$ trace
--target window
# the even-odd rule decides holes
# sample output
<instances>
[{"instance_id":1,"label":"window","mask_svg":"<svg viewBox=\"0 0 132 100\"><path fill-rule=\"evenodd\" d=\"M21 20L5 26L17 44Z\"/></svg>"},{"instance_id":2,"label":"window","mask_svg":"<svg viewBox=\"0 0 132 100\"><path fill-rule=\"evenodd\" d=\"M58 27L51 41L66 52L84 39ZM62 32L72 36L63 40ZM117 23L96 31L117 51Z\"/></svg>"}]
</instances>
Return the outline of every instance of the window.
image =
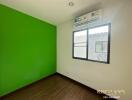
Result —
<instances>
[{"instance_id":1,"label":"window","mask_svg":"<svg viewBox=\"0 0 132 100\"><path fill-rule=\"evenodd\" d=\"M73 58L78 59L88 60L98 62L107 63L111 62L109 61L110 59L110 24L106 24L106 25L99 26L91 28L78 31L73 32Z\"/></svg>"}]
</instances>

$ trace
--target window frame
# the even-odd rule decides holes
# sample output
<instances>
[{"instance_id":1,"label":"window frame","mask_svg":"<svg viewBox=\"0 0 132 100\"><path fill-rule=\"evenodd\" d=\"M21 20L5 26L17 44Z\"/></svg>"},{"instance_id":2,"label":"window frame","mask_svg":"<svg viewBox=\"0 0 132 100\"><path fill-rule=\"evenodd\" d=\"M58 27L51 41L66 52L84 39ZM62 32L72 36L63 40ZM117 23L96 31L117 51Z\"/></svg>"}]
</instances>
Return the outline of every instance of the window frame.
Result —
<instances>
[{"instance_id":1,"label":"window frame","mask_svg":"<svg viewBox=\"0 0 132 100\"><path fill-rule=\"evenodd\" d=\"M106 64L110 64L110 49L111 35L111 23L109 23L107 24L99 25L92 27L81 29L82 30L73 31L72 40L72 57L73 59L84 60L89 61L102 63ZM89 41L88 43L89 39L89 29L98 28L99 27L103 27L104 26L108 26L108 39L107 52L107 61L101 61L88 59L88 50L89 48L88 49L89 45ZM87 46L86 49L86 58L76 57L74 55L74 35L75 33L80 31L84 31L85 29L87 32L87 39L86 43L87 41L86 46Z\"/></svg>"}]
</instances>

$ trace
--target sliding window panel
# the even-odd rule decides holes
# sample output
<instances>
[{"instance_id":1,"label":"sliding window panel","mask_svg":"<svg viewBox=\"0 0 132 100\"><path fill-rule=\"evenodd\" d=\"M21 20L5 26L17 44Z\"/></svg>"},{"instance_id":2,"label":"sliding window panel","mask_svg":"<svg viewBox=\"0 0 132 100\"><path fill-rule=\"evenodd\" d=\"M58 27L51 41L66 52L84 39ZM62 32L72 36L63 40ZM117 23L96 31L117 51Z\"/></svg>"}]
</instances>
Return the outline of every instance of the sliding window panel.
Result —
<instances>
[{"instance_id":1,"label":"sliding window panel","mask_svg":"<svg viewBox=\"0 0 132 100\"><path fill-rule=\"evenodd\" d=\"M80 30L82 31L77 31L73 33L73 39L74 37L73 42L73 58L86 59L87 57L87 30Z\"/></svg>"},{"instance_id":2,"label":"sliding window panel","mask_svg":"<svg viewBox=\"0 0 132 100\"><path fill-rule=\"evenodd\" d=\"M110 50L109 46L110 40L109 35L110 37L109 33L110 35L110 25L108 24L106 25L100 26L92 28L89 28L88 33L88 60L90 60L100 62L109 63L109 48Z\"/></svg>"}]
</instances>

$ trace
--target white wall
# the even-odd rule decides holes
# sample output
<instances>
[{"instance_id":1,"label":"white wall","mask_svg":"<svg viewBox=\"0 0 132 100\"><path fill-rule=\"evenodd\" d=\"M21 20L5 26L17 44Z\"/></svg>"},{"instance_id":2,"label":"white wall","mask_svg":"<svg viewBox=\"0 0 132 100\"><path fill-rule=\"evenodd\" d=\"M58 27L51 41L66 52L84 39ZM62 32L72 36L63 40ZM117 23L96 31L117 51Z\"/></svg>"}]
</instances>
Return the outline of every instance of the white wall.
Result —
<instances>
[{"instance_id":1,"label":"white wall","mask_svg":"<svg viewBox=\"0 0 132 100\"><path fill-rule=\"evenodd\" d=\"M132 62L132 1L130 0L103 0L106 2L102 2L103 7L104 11L103 18L104 16L104 22L111 22L112 26L111 35L111 55L110 64L105 64L87 61L80 60L74 59L72 57L72 38L73 22L74 21L70 20L60 25L58 25L57 42L57 72L69 77L82 83L97 90L100 89L110 89L116 90L123 89L127 92L126 93L125 95L121 94L121 99L119 100L132 100L132 94L131 96L132 90Z\"/></svg>"}]
</instances>

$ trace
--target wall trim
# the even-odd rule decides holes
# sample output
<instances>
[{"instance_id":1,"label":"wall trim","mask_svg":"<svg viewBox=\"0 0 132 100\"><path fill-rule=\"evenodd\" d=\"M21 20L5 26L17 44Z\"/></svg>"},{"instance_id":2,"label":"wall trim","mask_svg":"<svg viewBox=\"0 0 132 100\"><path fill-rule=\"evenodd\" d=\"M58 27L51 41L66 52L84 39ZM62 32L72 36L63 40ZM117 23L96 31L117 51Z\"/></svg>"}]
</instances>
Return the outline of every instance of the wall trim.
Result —
<instances>
[{"instance_id":1,"label":"wall trim","mask_svg":"<svg viewBox=\"0 0 132 100\"><path fill-rule=\"evenodd\" d=\"M14 93L22 89L29 87L34 84L38 83L40 81L51 77L57 74L58 73L54 73L52 74L47 76L36 81L31 83L32 84L29 84L20 88L19 88L16 90L5 95L1 96L0 95L0 100L5 97Z\"/></svg>"},{"instance_id":2,"label":"wall trim","mask_svg":"<svg viewBox=\"0 0 132 100\"><path fill-rule=\"evenodd\" d=\"M96 94L97 94L97 90L90 87L82 83L71 78L58 72L57 73L57 74L62 76L63 77L70 79L72 81L73 81L86 88L92 92ZM101 97L103 98L104 96L109 98L106 99L108 100L119 100L114 98L113 98L110 96L106 94L102 93L101 93L97 95L103 96ZM105 97L104 99L106 100Z\"/></svg>"}]
</instances>

